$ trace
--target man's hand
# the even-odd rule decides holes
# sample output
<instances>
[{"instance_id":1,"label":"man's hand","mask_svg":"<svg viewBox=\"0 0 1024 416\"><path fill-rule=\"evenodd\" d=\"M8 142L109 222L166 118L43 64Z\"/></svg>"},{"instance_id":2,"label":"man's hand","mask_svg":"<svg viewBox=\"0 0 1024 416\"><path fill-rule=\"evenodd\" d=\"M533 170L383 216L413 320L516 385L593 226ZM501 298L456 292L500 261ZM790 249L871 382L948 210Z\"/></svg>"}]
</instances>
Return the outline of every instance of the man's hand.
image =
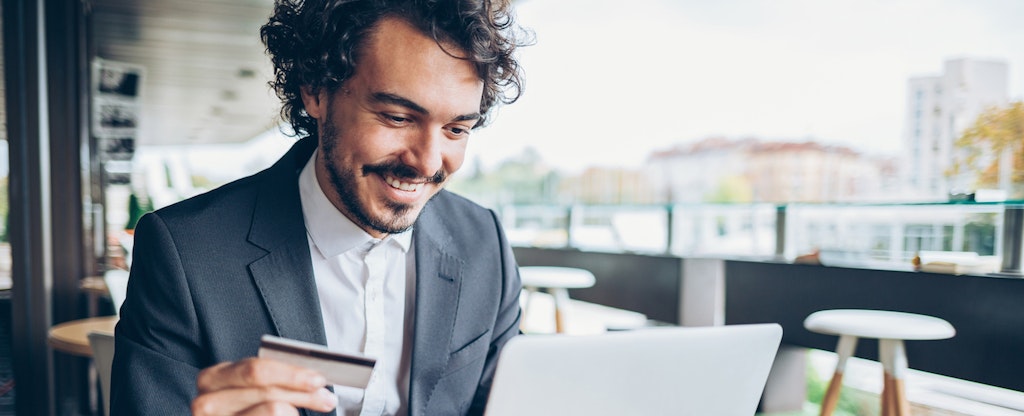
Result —
<instances>
[{"instance_id":1,"label":"man's hand","mask_svg":"<svg viewBox=\"0 0 1024 416\"><path fill-rule=\"evenodd\" d=\"M325 377L314 371L264 358L249 358L242 361L222 363L200 371L197 382L199 396L192 402L192 413L197 416L228 415L298 415L298 407L324 412L334 409L337 405L336 396L324 387L326 383Z\"/></svg>"}]
</instances>

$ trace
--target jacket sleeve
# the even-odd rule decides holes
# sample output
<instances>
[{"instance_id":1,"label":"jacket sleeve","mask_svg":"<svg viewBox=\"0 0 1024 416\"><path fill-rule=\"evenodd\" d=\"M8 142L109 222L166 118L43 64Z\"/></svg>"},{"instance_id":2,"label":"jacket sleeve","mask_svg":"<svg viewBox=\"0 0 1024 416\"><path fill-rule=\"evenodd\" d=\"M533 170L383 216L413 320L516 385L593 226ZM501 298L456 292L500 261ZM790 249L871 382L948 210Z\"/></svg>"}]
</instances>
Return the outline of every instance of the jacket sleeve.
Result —
<instances>
[{"instance_id":1,"label":"jacket sleeve","mask_svg":"<svg viewBox=\"0 0 1024 416\"><path fill-rule=\"evenodd\" d=\"M190 414L190 403L196 395L196 379L200 368L205 361L202 351L198 324L189 286L171 233L158 215L150 213L141 219L136 230L133 262L126 296L115 332L115 352L111 376L110 415L177 414Z\"/></svg>"},{"instance_id":2,"label":"jacket sleeve","mask_svg":"<svg viewBox=\"0 0 1024 416\"><path fill-rule=\"evenodd\" d=\"M520 334L521 309L519 300L522 287L517 264L511 247L497 218L492 211L491 215L493 219L500 244L501 280L502 289L499 309L492 334L492 339L487 355L482 377L470 408L469 415L482 415L485 409L501 349L509 339Z\"/></svg>"}]
</instances>

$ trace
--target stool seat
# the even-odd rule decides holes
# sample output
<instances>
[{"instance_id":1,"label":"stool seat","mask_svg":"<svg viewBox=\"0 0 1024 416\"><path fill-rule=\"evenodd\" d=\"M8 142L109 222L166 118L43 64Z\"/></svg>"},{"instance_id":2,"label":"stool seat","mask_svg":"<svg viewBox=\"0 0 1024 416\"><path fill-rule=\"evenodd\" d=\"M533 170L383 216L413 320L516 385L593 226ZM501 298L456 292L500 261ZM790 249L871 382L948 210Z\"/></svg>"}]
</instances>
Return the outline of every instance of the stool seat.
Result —
<instances>
[{"instance_id":1,"label":"stool seat","mask_svg":"<svg viewBox=\"0 0 1024 416\"><path fill-rule=\"evenodd\" d=\"M592 287L595 282L595 277L591 272L583 269L564 267L534 266L525 266L520 268L520 273L523 286L542 288L563 288L567 289L586 288Z\"/></svg>"},{"instance_id":2,"label":"stool seat","mask_svg":"<svg viewBox=\"0 0 1024 416\"><path fill-rule=\"evenodd\" d=\"M811 314L804 321L805 328L814 332L833 335L849 335L865 338L914 340L934 340L952 338L956 331L950 323L942 319L930 316L901 312L874 310L837 309L820 311Z\"/></svg>"}]
</instances>

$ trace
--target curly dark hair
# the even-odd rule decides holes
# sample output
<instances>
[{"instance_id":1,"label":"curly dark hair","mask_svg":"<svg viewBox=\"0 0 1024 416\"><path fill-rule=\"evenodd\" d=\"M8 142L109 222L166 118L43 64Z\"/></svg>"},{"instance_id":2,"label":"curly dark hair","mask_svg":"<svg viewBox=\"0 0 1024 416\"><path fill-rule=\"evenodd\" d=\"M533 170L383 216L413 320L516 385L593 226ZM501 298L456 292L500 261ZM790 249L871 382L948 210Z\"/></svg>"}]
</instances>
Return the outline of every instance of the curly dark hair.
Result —
<instances>
[{"instance_id":1,"label":"curly dark hair","mask_svg":"<svg viewBox=\"0 0 1024 416\"><path fill-rule=\"evenodd\" d=\"M383 17L396 17L405 20L432 38L452 56L473 62L484 86L480 107L481 118L476 126L484 125L492 108L499 102L509 104L517 100L523 91L521 69L513 54L516 48L527 43L525 32L515 24L508 0L276 0L273 14L261 30L261 38L274 65L275 77L269 83L283 103L280 116L291 124L293 135L316 134L316 120L305 113L300 89L307 85L315 94L325 88L330 93L335 92L355 71L361 47L365 44L368 35ZM461 53L452 52L445 45L457 45Z\"/></svg>"}]
</instances>

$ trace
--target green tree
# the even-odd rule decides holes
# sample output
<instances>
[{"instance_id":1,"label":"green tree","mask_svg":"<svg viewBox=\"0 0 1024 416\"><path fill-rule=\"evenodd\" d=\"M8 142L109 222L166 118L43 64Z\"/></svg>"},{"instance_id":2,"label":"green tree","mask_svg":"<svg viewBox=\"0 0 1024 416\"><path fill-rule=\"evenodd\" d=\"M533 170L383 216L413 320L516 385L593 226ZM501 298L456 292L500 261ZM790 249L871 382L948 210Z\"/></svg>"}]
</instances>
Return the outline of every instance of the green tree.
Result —
<instances>
[{"instance_id":1,"label":"green tree","mask_svg":"<svg viewBox=\"0 0 1024 416\"><path fill-rule=\"evenodd\" d=\"M1009 180L1009 189L1004 189L1014 198L1024 197L1024 102L1018 101L1003 107L996 107L982 113L971 127L966 130L955 142L955 147L960 151L946 175L954 176L966 173L976 175L976 187L981 188L1000 188L1000 174L1006 175ZM1006 159L1003 152L1008 152L1009 166L1000 166ZM1000 172L1002 168L1010 170Z\"/></svg>"}]
</instances>

